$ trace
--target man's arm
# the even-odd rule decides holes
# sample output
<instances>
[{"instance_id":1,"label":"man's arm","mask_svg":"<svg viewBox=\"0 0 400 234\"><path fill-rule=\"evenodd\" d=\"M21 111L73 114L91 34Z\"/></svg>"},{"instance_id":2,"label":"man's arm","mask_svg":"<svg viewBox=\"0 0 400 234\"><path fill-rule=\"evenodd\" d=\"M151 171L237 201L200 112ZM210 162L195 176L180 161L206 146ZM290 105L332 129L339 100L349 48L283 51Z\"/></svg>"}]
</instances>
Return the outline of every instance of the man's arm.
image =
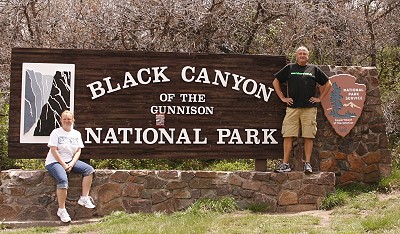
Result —
<instances>
[{"instance_id":1,"label":"man's arm","mask_svg":"<svg viewBox=\"0 0 400 234\"><path fill-rule=\"evenodd\" d=\"M322 87L322 92L321 92L319 97L318 98L316 97L312 97L310 98L310 102L314 103L321 102L321 101L328 93L332 86L331 82L330 81L329 79Z\"/></svg>"},{"instance_id":2,"label":"man's arm","mask_svg":"<svg viewBox=\"0 0 400 234\"><path fill-rule=\"evenodd\" d=\"M273 84L273 86L277 94L281 101L288 104L289 106L293 104L293 100L292 98L288 98L284 96L283 92L282 92L279 80L275 78L272 84Z\"/></svg>"}]
</instances>

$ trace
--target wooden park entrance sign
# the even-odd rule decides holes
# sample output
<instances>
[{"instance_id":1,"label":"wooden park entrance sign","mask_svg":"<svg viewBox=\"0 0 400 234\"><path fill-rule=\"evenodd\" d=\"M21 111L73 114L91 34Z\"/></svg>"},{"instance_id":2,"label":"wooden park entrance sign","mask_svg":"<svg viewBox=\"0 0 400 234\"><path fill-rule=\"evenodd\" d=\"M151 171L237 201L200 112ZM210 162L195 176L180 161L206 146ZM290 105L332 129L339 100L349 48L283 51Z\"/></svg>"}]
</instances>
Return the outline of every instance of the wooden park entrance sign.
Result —
<instances>
[{"instance_id":1,"label":"wooden park entrance sign","mask_svg":"<svg viewBox=\"0 0 400 234\"><path fill-rule=\"evenodd\" d=\"M59 114L67 108L75 113L75 128L81 132L85 145L85 149L82 158L169 158L174 159L185 158L212 159L235 158L253 158L259 160L270 158L281 158L282 140L280 130L285 108L272 88L273 74L286 64L284 56L223 54L137 52L115 51L15 48L12 52L10 117L9 138L9 157L14 158L44 158L48 150L46 145L50 131L59 126Z\"/></svg>"}]
</instances>

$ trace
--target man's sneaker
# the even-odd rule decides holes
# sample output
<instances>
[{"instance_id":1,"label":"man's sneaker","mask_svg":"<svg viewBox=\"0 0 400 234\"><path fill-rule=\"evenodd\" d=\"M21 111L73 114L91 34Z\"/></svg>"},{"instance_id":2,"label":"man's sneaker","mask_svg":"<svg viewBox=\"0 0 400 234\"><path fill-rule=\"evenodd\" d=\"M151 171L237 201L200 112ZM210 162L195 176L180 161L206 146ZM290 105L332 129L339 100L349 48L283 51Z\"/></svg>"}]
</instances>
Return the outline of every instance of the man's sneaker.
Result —
<instances>
[{"instance_id":1,"label":"man's sneaker","mask_svg":"<svg viewBox=\"0 0 400 234\"><path fill-rule=\"evenodd\" d=\"M304 162L304 171L306 174L310 174L314 171L312 171L312 167L310 163L306 162L305 164Z\"/></svg>"},{"instance_id":2,"label":"man's sneaker","mask_svg":"<svg viewBox=\"0 0 400 234\"><path fill-rule=\"evenodd\" d=\"M71 222L71 219L66 209L64 208L65 209L61 209L59 208L57 212L57 214L60 218L62 222L67 223L67 222Z\"/></svg>"},{"instance_id":3,"label":"man's sneaker","mask_svg":"<svg viewBox=\"0 0 400 234\"><path fill-rule=\"evenodd\" d=\"M83 196L82 195L78 201L78 204L87 208L92 209L96 207L93 203L93 199L89 196L85 197Z\"/></svg>"},{"instance_id":4,"label":"man's sneaker","mask_svg":"<svg viewBox=\"0 0 400 234\"><path fill-rule=\"evenodd\" d=\"M288 165L290 164L283 163L279 165L275 170L275 172L280 172L278 173L285 172L290 172L291 170L290 166Z\"/></svg>"}]
</instances>

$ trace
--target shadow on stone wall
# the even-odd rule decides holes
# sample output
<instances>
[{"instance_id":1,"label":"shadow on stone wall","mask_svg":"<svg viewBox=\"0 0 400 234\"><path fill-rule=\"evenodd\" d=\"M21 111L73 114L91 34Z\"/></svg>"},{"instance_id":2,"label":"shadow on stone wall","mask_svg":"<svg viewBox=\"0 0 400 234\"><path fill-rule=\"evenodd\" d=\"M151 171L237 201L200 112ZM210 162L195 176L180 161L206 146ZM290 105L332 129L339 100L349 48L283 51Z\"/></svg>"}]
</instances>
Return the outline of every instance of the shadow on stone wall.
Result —
<instances>
[{"instance_id":1,"label":"shadow on stone wall","mask_svg":"<svg viewBox=\"0 0 400 234\"><path fill-rule=\"evenodd\" d=\"M196 171L170 171L124 170L96 170L91 193L97 207L93 210L77 205L81 190L81 176L74 174L70 176L70 185L66 207L73 220L85 218L101 217L118 210L130 213L145 212L164 212L168 213L185 210L199 198L207 197L214 198L229 196L235 198L240 208L244 209L252 204L268 204L272 213L297 212L317 209L323 197L334 190L335 180L335 173L318 173L306 176L303 172L280 173L248 171L226 172ZM55 180L45 171L8 170L1 172L0 203L0 219L5 221L16 220L58 220L56 213L58 207L55 193L56 187Z\"/></svg>"}]
</instances>

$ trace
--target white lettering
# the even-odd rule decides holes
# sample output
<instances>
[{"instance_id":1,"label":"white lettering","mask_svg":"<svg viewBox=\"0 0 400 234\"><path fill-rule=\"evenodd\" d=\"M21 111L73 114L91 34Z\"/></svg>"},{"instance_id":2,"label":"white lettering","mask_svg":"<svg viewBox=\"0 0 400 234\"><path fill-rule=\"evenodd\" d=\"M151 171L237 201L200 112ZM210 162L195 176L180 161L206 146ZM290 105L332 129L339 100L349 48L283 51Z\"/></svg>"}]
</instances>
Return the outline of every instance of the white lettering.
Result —
<instances>
[{"instance_id":1,"label":"white lettering","mask_svg":"<svg viewBox=\"0 0 400 234\"><path fill-rule=\"evenodd\" d=\"M132 75L131 76L130 72L125 72L125 78L123 87L124 89L130 87L137 86L138 84L134 79ZM129 85L127 84L132 83Z\"/></svg>"},{"instance_id":2,"label":"white lettering","mask_svg":"<svg viewBox=\"0 0 400 234\"><path fill-rule=\"evenodd\" d=\"M195 139L193 143L194 144L207 144L207 138L204 138L203 141L200 141L200 135L201 129L196 128L194 129L193 130L195 134Z\"/></svg>"},{"instance_id":3,"label":"white lettering","mask_svg":"<svg viewBox=\"0 0 400 234\"><path fill-rule=\"evenodd\" d=\"M161 128L159 129L160 133L160 139L158 143L161 144L165 144L166 142L164 141L164 137L166 138L169 144L173 144L174 138L173 136L175 131L175 128L171 128L170 127L169 132L170 130L169 135L165 128Z\"/></svg>"},{"instance_id":4,"label":"white lettering","mask_svg":"<svg viewBox=\"0 0 400 234\"><path fill-rule=\"evenodd\" d=\"M135 128L136 135L136 139L134 143L135 144L142 144L143 142L141 140L141 134L142 128Z\"/></svg>"},{"instance_id":5,"label":"white lettering","mask_svg":"<svg viewBox=\"0 0 400 234\"><path fill-rule=\"evenodd\" d=\"M230 144L243 144L243 141L241 139L240 134L238 129L234 129L232 133L230 141L227 143ZM236 143L235 142L236 140Z\"/></svg>"},{"instance_id":6,"label":"white lettering","mask_svg":"<svg viewBox=\"0 0 400 234\"><path fill-rule=\"evenodd\" d=\"M229 75L230 75L232 74L228 72L224 72L225 74L225 79L223 79L223 76L221 71L217 70L215 70L215 79L213 83L211 84L215 85L219 85L221 83L218 83L218 78L220 82L221 82L222 86L227 87L228 79L229 79Z\"/></svg>"},{"instance_id":7,"label":"white lettering","mask_svg":"<svg viewBox=\"0 0 400 234\"><path fill-rule=\"evenodd\" d=\"M100 136L102 129L103 128L96 128L97 132L97 136L95 133L92 129L93 128L85 128L86 132L87 132L86 136L86 140L85 143L92 143L91 139L90 141L90 136L92 137L95 142L95 143L99 144L100 142L100 137L102 136Z\"/></svg>"},{"instance_id":8,"label":"white lettering","mask_svg":"<svg viewBox=\"0 0 400 234\"><path fill-rule=\"evenodd\" d=\"M129 138L134 137L136 138L133 144L207 144L207 138L201 136L201 128L193 128L191 132L184 128L177 132L176 133L175 128L167 128L169 129L161 128L148 128L144 129L140 128L109 128L105 137L102 142L101 139L102 128L96 128L96 131L90 128L85 128L86 132L86 138L85 143L93 143L92 138L94 141L94 143L101 144L128 144L131 142Z\"/></svg>"},{"instance_id":9,"label":"white lettering","mask_svg":"<svg viewBox=\"0 0 400 234\"><path fill-rule=\"evenodd\" d=\"M196 80L194 81L198 83L203 83L210 84L210 79L209 81L207 70L206 68L202 68ZM203 82L202 80L203 78Z\"/></svg>"},{"instance_id":10,"label":"white lettering","mask_svg":"<svg viewBox=\"0 0 400 234\"><path fill-rule=\"evenodd\" d=\"M152 68L154 72L154 78L153 83L168 82L171 80L163 73L168 67L166 66L162 67L154 67ZM160 80L160 76L161 78L163 80Z\"/></svg>"},{"instance_id":11,"label":"white lettering","mask_svg":"<svg viewBox=\"0 0 400 234\"><path fill-rule=\"evenodd\" d=\"M132 133L132 128L118 128L118 133L119 135L122 131L123 135L123 141L122 139L121 144L129 144L128 137L128 131L131 135Z\"/></svg>"},{"instance_id":12,"label":"white lettering","mask_svg":"<svg viewBox=\"0 0 400 234\"><path fill-rule=\"evenodd\" d=\"M187 73L186 70L190 69L193 74L195 71L195 68L194 67L186 66L182 69L181 73L181 77L183 81L187 82L191 82L195 79L194 74L193 77L192 75L190 79L187 78L186 73Z\"/></svg>"},{"instance_id":13,"label":"white lettering","mask_svg":"<svg viewBox=\"0 0 400 234\"><path fill-rule=\"evenodd\" d=\"M143 133L142 138L143 136L143 141L147 144L154 144L156 143L158 138L158 134L156 130L157 129L152 128L148 128L144 130ZM148 132L151 131L153 136L153 139L150 141L149 142Z\"/></svg>"},{"instance_id":14,"label":"white lettering","mask_svg":"<svg viewBox=\"0 0 400 234\"><path fill-rule=\"evenodd\" d=\"M106 82L108 90L107 89L107 93L111 93L117 91L121 89L120 84L119 86L118 82L116 88L113 88L110 79L111 81L111 77L105 77L107 78L102 79Z\"/></svg>"},{"instance_id":15,"label":"white lettering","mask_svg":"<svg viewBox=\"0 0 400 234\"><path fill-rule=\"evenodd\" d=\"M266 85L259 83L252 79L247 79L245 77L227 72L222 73L220 70L214 70L215 74L212 84L210 81L208 72L206 68L201 68L196 78L196 68L192 66L184 66L181 71L181 79L185 82L192 82L217 85L228 87L229 79L233 80L232 90L241 91L248 95L253 95L257 98L262 100L268 102L272 92L274 91L272 88L268 87L268 92ZM123 89L136 86L140 84L145 85L152 83L169 82L170 80L164 73L168 67L164 66L165 67L160 67L142 68L137 71L137 81L130 72L125 72L124 82L122 88L118 82L113 84L110 77L103 78L107 88L103 88L103 85L101 81L96 81L86 85L90 90L92 94L92 99L99 98L107 93L111 93ZM205 94L181 94L182 102L205 102ZM359 94L355 93L351 93L352 96L358 96ZM172 101L171 95L168 100ZM349 100L360 100L355 98ZM144 76L145 72L148 76ZM152 72L154 76L152 77Z\"/></svg>"},{"instance_id":16,"label":"white lettering","mask_svg":"<svg viewBox=\"0 0 400 234\"><path fill-rule=\"evenodd\" d=\"M258 137L258 130L256 129L245 129L245 130L247 134L247 139L245 143L246 144L258 144L260 143L260 139Z\"/></svg>"},{"instance_id":17,"label":"white lettering","mask_svg":"<svg viewBox=\"0 0 400 234\"><path fill-rule=\"evenodd\" d=\"M186 130L187 129L182 129L176 142L176 144L191 144L191 140L190 142L188 134Z\"/></svg>"},{"instance_id":18,"label":"white lettering","mask_svg":"<svg viewBox=\"0 0 400 234\"><path fill-rule=\"evenodd\" d=\"M113 144L117 144L120 142L117 139L116 135L113 128L109 128L108 132L103 142L103 144L107 144L109 143ZM108 141L113 140L110 142Z\"/></svg>"},{"instance_id":19,"label":"white lettering","mask_svg":"<svg viewBox=\"0 0 400 234\"><path fill-rule=\"evenodd\" d=\"M239 85L245 78L245 77L234 74L232 74L235 82L235 85L231 88L238 91L240 91L239 89Z\"/></svg>"},{"instance_id":20,"label":"white lettering","mask_svg":"<svg viewBox=\"0 0 400 234\"><path fill-rule=\"evenodd\" d=\"M277 132L277 129L262 129L260 130L264 133L261 135L259 130L255 129L244 129L245 134L241 134L246 136L246 140L244 144L278 144L278 143L272 135L273 133ZM243 141L240 133L239 129L233 129L232 131L229 129L217 129L218 133L218 140L217 144L226 144L226 140L229 139L228 144L243 144ZM262 142L261 140L262 137Z\"/></svg>"},{"instance_id":21,"label":"white lettering","mask_svg":"<svg viewBox=\"0 0 400 234\"><path fill-rule=\"evenodd\" d=\"M222 139L227 137L230 136L230 130L228 129L217 129L218 133L218 140L217 144L225 144L225 141Z\"/></svg>"},{"instance_id":22,"label":"white lettering","mask_svg":"<svg viewBox=\"0 0 400 234\"><path fill-rule=\"evenodd\" d=\"M254 80L250 79L248 79L244 81L243 85L243 89L244 93L249 94L247 95L252 95L256 92L257 88L257 84ZM247 88L249 83L252 83L252 89L249 91Z\"/></svg>"},{"instance_id":23,"label":"white lettering","mask_svg":"<svg viewBox=\"0 0 400 234\"><path fill-rule=\"evenodd\" d=\"M104 88L102 88L102 83L100 81L96 81L87 85L86 86L90 88L92 95L92 100L97 98L103 96L106 92ZM99 94L98 92L99 90Z\"/></svg>"},{"instance_id":24,"label":"white lettering","mask_svg":"<svg viewBox=\"0 0 400 234\"><path fill-rule=\"evenodd\" d=\"M278 130L277 129L262 129L262 130L264 134L264 139L262 143L263 144L278 144L278 143L274 137L271 135ZM268 141L269 140L271 141Z\"/></svg>"},{"instance_id":25,"label":"white lettering","mask_svg":"<svg viewBox=\"0 0 400 234\"><path fill-rule=\"evenodd\" d=\"M260 99L261 99L260 93L262 92L263 96L263 100L266 102L268 102L269 98L270 98L271 94L274 90L273 88L269 87L268 86L269 92L267 95L266 86L264 84L260 83L258 84L260 85L259 88L258 93L254 95L256 97Z\"/></svg>"},{"instance_id":26,"label":"white lettering","mask_svg":"<svg viewBox=\"0 0 400 234\"><path fill-rule=\"evenodd\" d=\"M147 81L144 80L142 76L143 71L144 72L146 72L150 75L150 69L148 68L141 68L143 69L139 69L137 73L137 78L139 82L140 83L145 85L150 83L152 78L151 76L148 77Z\"/></svg>"}]
</instances>

